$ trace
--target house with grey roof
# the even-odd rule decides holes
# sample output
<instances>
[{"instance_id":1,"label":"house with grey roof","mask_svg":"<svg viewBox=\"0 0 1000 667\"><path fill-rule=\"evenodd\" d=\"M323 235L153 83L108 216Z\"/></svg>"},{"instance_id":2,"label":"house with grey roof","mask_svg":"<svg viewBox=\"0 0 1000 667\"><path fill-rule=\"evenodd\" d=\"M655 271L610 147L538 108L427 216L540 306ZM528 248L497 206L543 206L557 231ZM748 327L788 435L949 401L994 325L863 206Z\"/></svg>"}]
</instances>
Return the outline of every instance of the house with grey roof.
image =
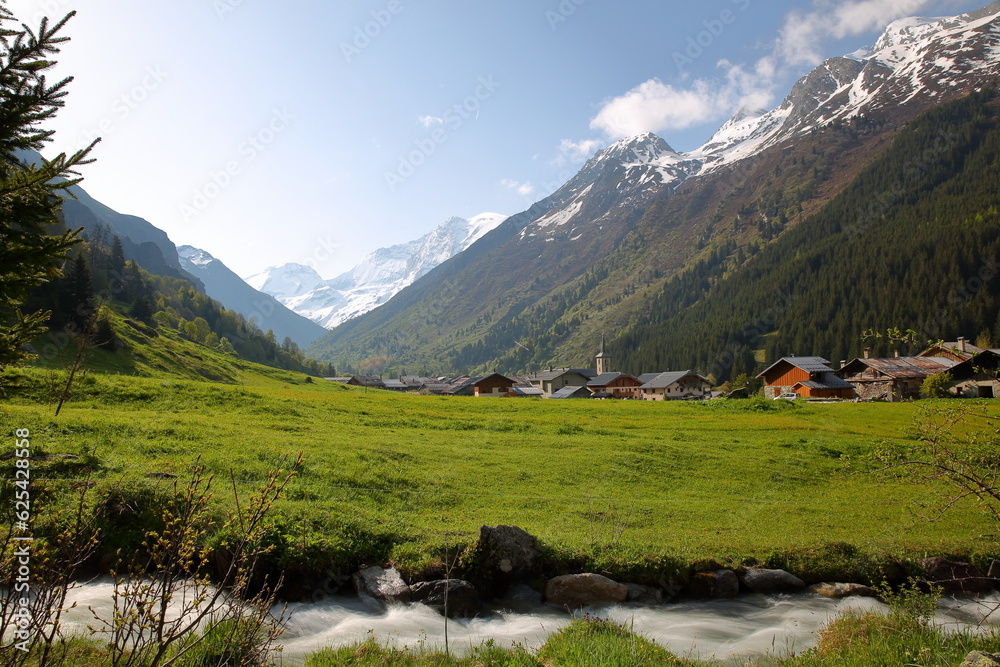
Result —
<instances>
[{"instance_id":1,"label":"house with grey roof","mask_svg":"<svg viewBox=\"0 0 1000 667\"><path fill-rule=\"evenodd\" d=\"M634 376L618 372L610 372L598 375L587 383L587 387L594 395L607 394L606 398L631 399L641 398L639 388L643 383Z\"/></svg>"},{"instance_id":2,"label":"house with grey roof","mask_svg":"<svg viewBox=\"0 0 1000 667\"><path fill-rule=\"evenodd\" d=\"M946 357L927 357L862 358L854 359L837 371L836 375L852 385L858 397L865 400L882 400L892 402L920 398L922 384L928 377L948 371L959 363L953 359Z\"/></svg>"},{"instance_id":3,"label":"house with grey roof","mask_svg":"<svg viewBox=\"0 0 1000 667\"><path fill-rule=\"evenodd\" d=\"M640 394L644 400L655 401L682 400L703 400L711 398L712 384L710 380L692 371L667 372L656 374L645 374L638 379L647 379L639 388Z\"/></svg>"},{"instance_id":4,"label":"house with grey roof","mask_svg":"<svg viewBox=\"0 0 1000 667\"><path fill-rule=\"evenodd\" d=\"M531 385L541 389L544 397L548 398L561 389L568 386L579 387L584 387L598 374L592 369L573 369L569 368L551 369L541 372L529 378Z\"/></svg>"},{"instance_id":5,"label":"house with grey roof","mask_svg":"<svg viewBox=\"0 0 1000 667\"><path fill-rule=\"evenodd\" d=\"M586 386L579 386L567 385L554 393L547 398L554 399L588 399L592 397L592 394Z\"/></svg>"},{"instance_id":6,"label":"house with grey roof","mask_svg":"<svg viewBox=\"0 0 1000 667\"><path fill-rule=\"evenodd\" d=\"M854 387L836 375L828 360L812 355L811 357L783 357L757 376L765 381L764 391L767 398L773 398L786 393L795 393L802 397L819 398L842 398L846 399L854 397Z\"/></svg>"}]
</instances>

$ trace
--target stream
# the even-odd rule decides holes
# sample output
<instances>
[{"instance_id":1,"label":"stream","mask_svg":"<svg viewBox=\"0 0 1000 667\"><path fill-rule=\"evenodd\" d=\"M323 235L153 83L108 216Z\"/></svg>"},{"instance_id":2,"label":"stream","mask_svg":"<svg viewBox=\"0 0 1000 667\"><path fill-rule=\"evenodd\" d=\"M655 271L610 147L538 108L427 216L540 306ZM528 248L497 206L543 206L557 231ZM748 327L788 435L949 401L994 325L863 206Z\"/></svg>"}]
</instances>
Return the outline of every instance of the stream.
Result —
<instances>
[{"instance_id":1,"label":"stream","mask_svg":"<svg viewBox=\"0 0 1000 667\"><path fill-rule=\"evenodd\" d=\"M815 645L820 631L837 615L850 611L872 611L886 608L875 599L858 597L836 600L806 593L771 596L751 595L727 600L689 601L659 606L621 605L583 610L587 613L629 626L636 632L653 639L678 656L704 660L737 661L754 656L799 653ZM371 636L381 643L417 650L444 647L444 619L437 611L422 605L394 606L385 611L355 597L333 597L317 603L289 603L284 634L278 639L283 647L282 664L300 665L307 655L327 647L359 643ZM472 620L448 620L449 647L458 654L491 638L503 647L516 643L535 648L544 643L548 635L568 625L573 618L564 611L551 606L512 602L493 607L492 611ZM64 617L66 633L89 634L87 624L93 625L92 609L104 617L110 617L113 586L110 581L99 581L79 586L70 593L68 603L77 605ZM943 598L935 622L948 629L974 628L985 620L987 624L1000 623L1000 594L978 600Z\"/></svg>"}]
</instances>

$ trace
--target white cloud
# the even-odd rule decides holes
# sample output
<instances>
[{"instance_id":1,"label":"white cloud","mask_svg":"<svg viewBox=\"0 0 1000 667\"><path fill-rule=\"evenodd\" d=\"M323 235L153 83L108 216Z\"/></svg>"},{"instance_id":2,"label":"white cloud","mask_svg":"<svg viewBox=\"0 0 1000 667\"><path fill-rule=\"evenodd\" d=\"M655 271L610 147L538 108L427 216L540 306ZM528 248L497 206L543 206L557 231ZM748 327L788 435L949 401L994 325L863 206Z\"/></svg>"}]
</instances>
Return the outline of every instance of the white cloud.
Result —
<instances>
[{"instance_id":1,"label":"white cloud","mask_svg":"<svg viewBox=\"0 0 1000 667\"><path fill-rule=\"evenodd\" d=\"M576 164L584 161L588 159L598 150L602 148L606 145L606 141L599 139L587 139L576 142L568 139L563 139L558 148L558 155L553 162L559 166L567 164Z\"/></svg>"},{"instance_id":2,"label":"white cloud","mask_svg":"<svg viewBox=\"0 0 1000 667\"><path fill-rule=\"evenodd\" d=\"M514 190L520 195L525 196L529 196L534 193L535 189L533 185L529 182L521 183L511 179L502 179L500 184L509 189Z\"/></svg>"},{"instance_id":3,"label":"white cloud","mask_svg":"<svg viewBox=\"0 0 1000 667\"><path fill-rule=\"evenodd\" d=\"M757 108L768 105L772 101L773 77L761 76L767 70L755 68L752 72L724 60L717 64L725 73L721 81L696 80L687 88L676 88L657 79L650 79L622 95L607 101L590 123L590 128L602 131L614 140L647 132L661 132L665 130L683 129L717 118L729 115L742 106Z\"/></svg>"},{"instance_id":4,"label":"white cloud","mask_svg":"<svg viewBox=\"0 0 1000 667\"><path fill-rule=\"evenodd\" d=\"M914 15L930 4L930 0L845 0L838 2L831 0L815 0L813 11L805 12L796 10L788 14L774 49L775 56L789 65L818 65L823 59L819 49L824 39L840 39L882 29L889 23L900 18Z\"/></svg>"},{"instance_id":5,"label":"white cloud","mask_svg":"<svg viewBox=\"0 0 1000 667\"><path fill-rule=\"evenodd\" d=\"M436 125L443 125L445 121L443 118L432 116L423 116L418 119L418 123L425 128L429 128Z\"/></svg>"}]
</instances>

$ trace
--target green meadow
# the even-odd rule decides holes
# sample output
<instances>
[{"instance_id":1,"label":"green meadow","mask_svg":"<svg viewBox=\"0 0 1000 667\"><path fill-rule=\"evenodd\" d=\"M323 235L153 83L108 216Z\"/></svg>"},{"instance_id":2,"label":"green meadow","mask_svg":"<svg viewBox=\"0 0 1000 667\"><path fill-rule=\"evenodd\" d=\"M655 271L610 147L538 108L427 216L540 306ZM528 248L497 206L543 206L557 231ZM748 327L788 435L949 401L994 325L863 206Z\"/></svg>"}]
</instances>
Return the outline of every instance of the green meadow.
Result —
<instances>
[{"instance_id":1,"label":"green meadow","mask_svg":"<svg viewBox=\"0 0 1000 667\"><path fill-rule=\"evenodd\" d=\"M58 418L53 409L66 373L49 369L14 369L0 376L6 396L0 404L0 420L12 451L14 429L30 429L35 483L55 502L73 484L97 482L89 493L95 502L125 492L135 517L156 511L156 503L186 478L197 461L214 477L216 504L234 504L233 486L244 497L273 470L301 453L304 462L271 516L272 558L283 567L306 573L345 570L363 564L394 563L414 574L431 567L475 540L481 525L514 524L537 536L552 560L568 568L588 569L651 582L686 571L689 564L710 559L728 565L757 563L786 567L814 580L841 577L877 580L887 563L930 555L949 555L987 564L996 553L996 526L972 505L957 506L938 521L928 521L918 504L938 503L947 489L896 482L876 473L871 453L887 441L904 445L917 436L914 404L812 404L757 400L680 403L490 399L406 395L350 387L242 363L231 368L235 381L223 384L167 376L145 377L91 373L79 379ZM106 548L125 545L138 534L124 527L105 539ZM9 480L13 460L0 460Z\"/></svg>"}]
</instances>

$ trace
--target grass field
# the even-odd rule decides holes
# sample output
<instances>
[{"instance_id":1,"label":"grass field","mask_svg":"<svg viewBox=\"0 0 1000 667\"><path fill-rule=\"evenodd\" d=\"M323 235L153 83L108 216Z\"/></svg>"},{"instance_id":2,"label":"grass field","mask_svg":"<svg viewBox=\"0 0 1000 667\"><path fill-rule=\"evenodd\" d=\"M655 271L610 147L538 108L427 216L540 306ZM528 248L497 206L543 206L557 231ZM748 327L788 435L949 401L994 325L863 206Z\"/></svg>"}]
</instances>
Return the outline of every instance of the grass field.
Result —
<instances>
[{"instance_id":1,"label":"grass field","mask_svg":"<svg viewBox=\"0 0 1000 667\"><path fill-rule=\"evenodd\" d=\"M243 366L235 383L219 384L168 377L142 378L91 373L77 383L72 399L55 418L53 394L64 376L58 371L34 369L11 370L1 378L8 396L0 404L2 430L29 429L35 454L75 454L81 459L36 461L35 478L98 480L102 487L124 483L168 488L173 482L147 479L149 473L185 475L198 458L217 479L218 503L231 502L231 477L247 492L288 454L303 453L305 463L275 511L273 533L281 563L322 571L390 561L415 571L439 561L447 550L474 541L482 524L515 524L534 534L560 559L584 568L649 579L703 558L731 564L755 561L804 571L817 578L862 569L886 555L899 559L928 555L956 555L987 562L996 552L995 526L972 506L960 507L933 524L916 515L914 502L936 498L939 489L893 483L873 473L868 455L880 442L913 439L916 408L911 404L809 404L756 401L723 401L706 404L593 401L550 401L411 396L346 387L293 374Z\"/></svg>"}]
</instances>

